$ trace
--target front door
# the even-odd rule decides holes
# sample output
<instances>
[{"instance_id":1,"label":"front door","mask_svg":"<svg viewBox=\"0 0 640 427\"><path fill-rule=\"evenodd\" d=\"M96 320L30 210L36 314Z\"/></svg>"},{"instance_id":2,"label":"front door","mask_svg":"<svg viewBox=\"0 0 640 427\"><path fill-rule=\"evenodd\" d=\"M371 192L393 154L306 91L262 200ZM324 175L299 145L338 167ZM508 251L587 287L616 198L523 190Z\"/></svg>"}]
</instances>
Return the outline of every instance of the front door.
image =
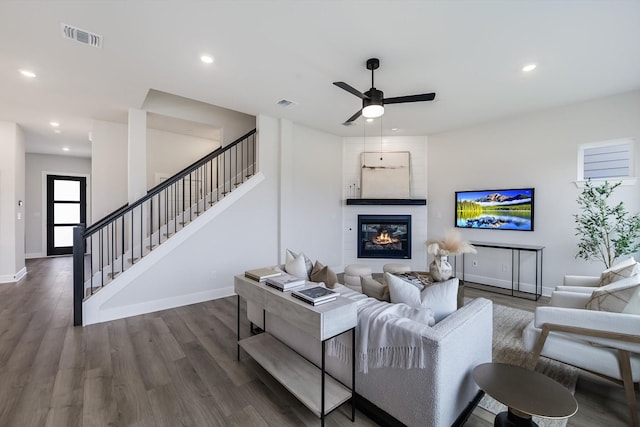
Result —
<instances>
[{"instance_id":1,"label":"front door","mask_svg":"<svg viewBox=\"0 0 640 427\"><path fill-rule=\"evenodd\" d=\"M86 177L47 175L47 255L54 255L73 254L73 228L80 224L86 224Z\"/></svg>"}]
</instances>

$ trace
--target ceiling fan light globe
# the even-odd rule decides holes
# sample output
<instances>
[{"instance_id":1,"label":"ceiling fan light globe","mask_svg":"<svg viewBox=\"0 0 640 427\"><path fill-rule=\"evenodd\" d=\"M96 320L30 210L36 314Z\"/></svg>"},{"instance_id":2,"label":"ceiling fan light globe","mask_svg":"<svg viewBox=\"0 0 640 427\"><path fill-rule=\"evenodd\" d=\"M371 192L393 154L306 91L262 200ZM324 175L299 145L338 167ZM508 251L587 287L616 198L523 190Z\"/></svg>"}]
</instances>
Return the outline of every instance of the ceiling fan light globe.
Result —
<instances>
[{"instance_id":1,"label":"ceiling fan light globe","mask_svg":"<svg viewBox=\"0 0 640 427\"><path fill-rule=\"evenodd\" d=\"M369 105L363 108L362 111L362 115L366 118L376 118L382 116L384 113L384 107L381 105L377 105L373 104L375 105Z\"/></svg>"}]
</instances>

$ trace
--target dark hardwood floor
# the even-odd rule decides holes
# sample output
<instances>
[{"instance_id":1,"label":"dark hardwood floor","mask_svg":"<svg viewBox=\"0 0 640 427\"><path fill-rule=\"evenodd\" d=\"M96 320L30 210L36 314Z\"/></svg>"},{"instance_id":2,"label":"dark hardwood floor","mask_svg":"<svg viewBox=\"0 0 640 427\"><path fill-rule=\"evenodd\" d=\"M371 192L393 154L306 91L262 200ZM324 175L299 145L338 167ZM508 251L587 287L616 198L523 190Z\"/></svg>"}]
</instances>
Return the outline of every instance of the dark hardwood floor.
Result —
<instances>
[{"instance_id":1,"label":"dark hardwood floor","mask_svg":"<svg viewBox=\"0 0 640 427\"><path fill-rule=\"evenodd\" d=\"M16 284L0 284L0 426L307 426L319 426L318 419L259 367L251 358L244 354L240 363L236 362L236 298L232 297L85 327L72 327L72 278L70 257L27 260L28 276ZM621 387L581 374L576 395L581 405L580 412L570 421L569 426L621 426L626 424L626 407ZM346 404L327 417L327 426L365 426L376 425L358 412L355 425L349 421L350 407ZM532 310L536 305L498 296L496 302ZM476 410L467 426L489 426L493 423ZM242 315L242 335L249 335L249 325ZM469 291L468 296L494 296L480 291Z\"/></svg>"}]
</instances>

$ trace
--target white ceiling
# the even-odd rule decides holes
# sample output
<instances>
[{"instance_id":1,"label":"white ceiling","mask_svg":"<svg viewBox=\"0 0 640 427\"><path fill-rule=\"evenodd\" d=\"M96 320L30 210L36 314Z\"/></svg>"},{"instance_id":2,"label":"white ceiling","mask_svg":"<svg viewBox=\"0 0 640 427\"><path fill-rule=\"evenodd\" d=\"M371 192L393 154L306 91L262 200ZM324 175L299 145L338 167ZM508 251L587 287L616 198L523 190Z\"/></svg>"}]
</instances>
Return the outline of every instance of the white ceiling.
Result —
<instances>
[{"instance_id":1,"label":"white ceiling","mask_svg":"<svg viewBox=\"0 0 640 427\"><path fill-rule=\"evenodd\" d=\"M346 127L340 124L360 108L360 99L332 85L332 81L344 81L364 92L370 87L370 73L365 67L366 58L379 57L382 64L376 74L376 87L390 97L436 91L436 102L388 105L382 121L383 134L428 135L501 118L577 102L640 88L640 0L494 1L239 1L1 1L0 5L0 120L16 121L26 130L28 152L59 152L62 144L72 148L68 154L85 155L90 152L88 137L92 119L126 121L128 107L140 108L150 88L254 115L261 114L284 118L337 135L354 136L363 134L362 118L356 126ZM103 35L105 41L101 50L61 38L61 22ZM215 63L206 66L198 59L203 52L215 56ZM17 72L25 67L37 73L37 78L28 80ZM539 64L535 71L526 75L520 69L530 61ZM296 107L282 108L275 104L283 98L297 102ZM62 133L55 135L48 122L58 120Z\"/></svg>"}]
</instances>

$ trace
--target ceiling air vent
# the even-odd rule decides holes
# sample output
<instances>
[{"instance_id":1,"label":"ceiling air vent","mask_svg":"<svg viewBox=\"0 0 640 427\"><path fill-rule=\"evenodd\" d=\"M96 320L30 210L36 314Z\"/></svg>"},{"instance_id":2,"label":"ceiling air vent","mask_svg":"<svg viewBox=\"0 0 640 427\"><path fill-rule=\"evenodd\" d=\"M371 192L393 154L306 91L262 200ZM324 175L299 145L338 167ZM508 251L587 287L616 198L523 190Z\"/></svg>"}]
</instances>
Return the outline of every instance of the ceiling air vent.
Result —
<instances>
[{"instance_id":1,"label":"ceiling air vent","mask_svg":"<svg viewBox=\"0 0 640 427\"><path fill-rule=\"evenodd\" d=\"M298 104L294 101L289 100L285 99L283 99L279 101L276 104L284 108L296 106Z\"/></svg>"},{"instance_id":2,"label":"ceiling air vent","mask_svg":"<svg viewBox=\"0 0 640 427\"><path fill-rule=\"evenodd\" d=\"M102 36L85 30L62 23L61 24L63 38L69 39L88 45L99 48L103 47L102 46L103 40Z\"/></svg>"}]
</instances>

